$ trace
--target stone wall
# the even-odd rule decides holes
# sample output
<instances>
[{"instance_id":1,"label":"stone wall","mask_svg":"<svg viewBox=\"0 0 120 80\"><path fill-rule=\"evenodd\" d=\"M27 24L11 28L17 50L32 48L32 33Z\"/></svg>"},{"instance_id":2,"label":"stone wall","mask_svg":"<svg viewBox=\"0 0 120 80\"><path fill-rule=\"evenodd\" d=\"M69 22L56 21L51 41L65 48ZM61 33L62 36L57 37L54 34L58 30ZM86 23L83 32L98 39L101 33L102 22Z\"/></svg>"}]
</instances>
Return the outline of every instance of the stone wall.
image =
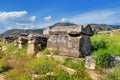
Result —
<instances>
[{"instance_id":1,"label":"stone wall","mask_svg":"<svg viewBox=\"0 0 120 80\"><path fill-rule=\"evenodd\" d=\"M48 28L45 30L44 31L44 35L29 35L30 39L27 40L29 40L28 43L28 53L31 54L35 54L37 53L36 49L38 44L40 44L42 46L44 43L46 47L46 49L54 51L54 50L58 50L60 53L60 55L63 55L73 57L78 57L76 58L88 55L91 51L91 47L90 36L94 35L93 34L93 32L90 26L88 25L78 25L80 26L74 25L76 26L57 26L52 28Z\"/></svg>"},{"instance_id":2,"label":"stone wall","mask_svg":"<svg viewBox=\"0 0 120 80\"><path fill-rule=\"evenodd\" d=\"M80 41L79 45L80 43L79 48L80 54L83 56L89 55L91 51L92 47L91 43L90 36L86 35L81 35L80 38L79 42Z\"/></svg>"},{"instance_id":3,"label":"stone wall","mask_svg":"<svg viewBox=\"0 0 120 80\"><path fill-rule=\"evenodd\" d=\"M93 34L91 27L86 25L85 26L81 25L79 26L59 26L52 28L48 31L49 33L49 38L47 44L47 49L50 50L56 50L56 49L60 51L60 55L64 55L74 57L80 57L88 55L91 51L91 47L90 36L94 35Z\"/></svg>"},{"instance_id":4,"label":"stone wall","mask_svg":"<svg viewBox=\"0 0 120 80\"><path fill-rule=\"evenodd\" d=\"M29 39L28 42L28 48L27 53L32 56L34 56L37 52L36 46L37 48L35 41L35 39Z\"/></svg>"}]
</instances>

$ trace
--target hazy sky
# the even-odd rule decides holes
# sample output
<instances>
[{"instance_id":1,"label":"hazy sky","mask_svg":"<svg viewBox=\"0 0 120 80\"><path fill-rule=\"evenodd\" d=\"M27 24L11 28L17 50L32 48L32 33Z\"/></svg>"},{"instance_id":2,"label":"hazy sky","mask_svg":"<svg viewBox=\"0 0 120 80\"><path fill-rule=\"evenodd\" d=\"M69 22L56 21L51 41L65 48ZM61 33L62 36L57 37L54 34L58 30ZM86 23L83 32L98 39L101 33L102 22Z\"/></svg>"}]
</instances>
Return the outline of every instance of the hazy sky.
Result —
<instances>
[{"instance_id":1,"label":"hazy sky","mask_svg":"<svg viewBox=\"0 0 120 80\"><path fill-rule=\"evenodd\" d=\"M37 29L38 28L46 27L57 22L63 22L67 21L72 22L78 24L99 23L97 24L120 24L120 0L0 0L0 33L4 32L6 30L14 28L20 28L18 29L25 28L23 29L33 28Z\"/></svg>"}]
</instances>

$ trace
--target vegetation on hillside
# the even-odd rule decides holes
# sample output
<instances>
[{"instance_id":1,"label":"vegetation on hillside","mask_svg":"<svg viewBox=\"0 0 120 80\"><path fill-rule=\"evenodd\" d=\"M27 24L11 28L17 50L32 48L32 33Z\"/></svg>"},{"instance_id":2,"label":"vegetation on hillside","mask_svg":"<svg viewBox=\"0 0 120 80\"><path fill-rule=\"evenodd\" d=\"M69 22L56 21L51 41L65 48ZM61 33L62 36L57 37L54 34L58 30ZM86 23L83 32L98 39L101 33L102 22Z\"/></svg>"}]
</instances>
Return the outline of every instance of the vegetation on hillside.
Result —
<instances>
[{"instance_id":1,"label":"vegetation on hillside","mask_svg":"<svg viewBox=\"0 0 120 80\"><path fill-rule=\"evenodd\" d=\"M4 37L5 36L12 36L16 37L20 36L21 33L27 33L27 34L31 33L35 33L42 34L43 33L43 29L13 29L9 30L4 32L5 33L0 34L0 38Z\"/></svg>"},{"instance_id":2,"label":"vegetation on hillside","mask_svg":"<svg viewBox=\"0 0 120 80\"><path fill-rule=\"evenodd\" d=\"M114 34L110 36L105 34L102 34L94 35L92 38L93 51L91 55L96 55L96 56L100 54L101 53L106 53L111 55L112 56L120 56L120 35L119 37L120 32L118 32L114 33Z\"/></svg>"},{"instance_id":3,"label":"vegetation on hillside","mask_svg":"<svg viewBox=\"0 0 120 80\"><path fill-rule=\"evenodd\" d=\"M42 57L38 58L34 57L34 58L27 55L26 52L27 54L26 50L27 50L25 45L23 49L18 49L18 47L14 46L13 43L11 43L4 46L7 46L7 50L0 53L5 55L0 59L0 73L3 73L5 76L7 80L31 80L32 76L32 74L42 75L40 76L35 80L83 80L81 79L87 80L91 80L86 70L84 65L84 61L81 61L75 62L71 60L67 60L64 62L55 61L53 57L49 58L44 55ZM76 70L77 72L75 74L71 75L67 74L69 73L65 71L65 70L60 67L60 65L62 65ZM53 74L53 76L44 76L50 72L54 73ZM50 52L47 50L42 52L44 52L44 54L48 54ZM56 56L59 52L57 50L54 53Z\"/></svg>"},{"instance_id":4,"label":"vegetation on hillside","mask_svg":"<svg viewBox=\"0 0 120 80\"><path fill-rule=\"evenodd\" d=\"M44 29L12 29L10 30L3 32L5 33L0 34L0 38L6 36L10 36L8 35L12 36L11 35L15 37L20 35L20 33L29 33L27 34L32 33L38 33L42 34ZM120 28L120 26L118 25L114 25L100 24L88 24L91 25L92 31L93 29L95 33L96 33L100 31L107 31ZM60 22L56 23L48 27L52 27L50 28L57 26L69 26L78 25L73 23L67 22ZM46 27L47 27L47 26L46 25Z\"/></svg>"},{"instance_id":5,"label":"vegetation on hillside","mask_svg":"<svg viewBox=\"0 0 120 80\"><path fill-rule=\"evenodd\" d=\"M85 69L85 64L84 60L80 61L76 61L69 59L68 59L63 62L57 61L52 57L50 58L46 57L46 55L52 53L48 50L47 50L40 52L44 54L44 55L38 58L34 57L31 57L27 55L27 46L23 46L25 47L22 49L17 49L19 48L12 43L8 44L4 44L0 43L2 46L6 46L7 48L8 49L4 51L0 51L0 55L2 55L0 58L0 73L4 74L6 78L6 80L31 80L33 74L41 75L35 80L92 80L89 75L88 70ZM105 67L108 63L107 60L109 56L120 56L120 42L119 32L118 32L111 36L109 36L104 34L102 35L95 35L91 38L92 40L93 52L90 54L97 57L96 63L97 67L100 67L100 74L102 74L104 78L104 80L120 80L120 72L119 74L120 69L117 65L110 75L106 74L108 72L104 72L104 65ZM60 65L67 67L76 71L73 75L71 75L62 68L61 69ZM53 55L58 55L59 53L56 49L53 53ZM49 75L51 74L53 76L46 76L44 75Z\"/></svg>"}]
</instances>

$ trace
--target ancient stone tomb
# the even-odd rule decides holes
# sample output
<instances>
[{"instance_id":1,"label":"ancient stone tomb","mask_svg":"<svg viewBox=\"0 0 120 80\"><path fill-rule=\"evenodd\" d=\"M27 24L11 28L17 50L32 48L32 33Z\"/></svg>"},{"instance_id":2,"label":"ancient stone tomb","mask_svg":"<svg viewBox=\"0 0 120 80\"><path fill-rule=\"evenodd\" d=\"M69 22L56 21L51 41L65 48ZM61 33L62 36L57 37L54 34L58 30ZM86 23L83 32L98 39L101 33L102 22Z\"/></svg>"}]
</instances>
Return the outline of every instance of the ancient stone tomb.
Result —
<instances>
[{"instance_id":1,"label":"ancient stone tomb","mask_svg":"<svg viewBox=\"0 0 120 80\"><path fill-rule=\"evenodd\" d=\"M90 26L91 25L76 25L74 26L57 26L52 28L48 28L44 31L44 35L49 35L49 37L47 43L47 47L45 47L49 50L58 50L60 51L60 55L62 55L74 57L79 57L87 55L91 52L91 47L90 36L94 35L93 34L93 32Z\"/></svg>"},{"instance_id":2,"label":"ancient stone tomb","mask_svg":"<svg viewBox=\"0 0 120 80\"><path fill-rule=\"evenodd\" d=\"M35 55L38 51L38 46L41 46L41 48L51 50L49 51L53 51L55 50L59 51L59 55L63 55L73 57L80 57L85 56L89 54L90 54L91 50L91 45L90 36L94 35L93 34L93 32L90 26L90 25L76 25L72 26L63 26L49 27L44 30L43 35L39 34L35 35L36 34L32 34L28 35L28 39L27 37L28 43L27 41L28 45L28 54L30 54ZM22 41L21 39L20 41Z\"/></svg>"}]
</instances>

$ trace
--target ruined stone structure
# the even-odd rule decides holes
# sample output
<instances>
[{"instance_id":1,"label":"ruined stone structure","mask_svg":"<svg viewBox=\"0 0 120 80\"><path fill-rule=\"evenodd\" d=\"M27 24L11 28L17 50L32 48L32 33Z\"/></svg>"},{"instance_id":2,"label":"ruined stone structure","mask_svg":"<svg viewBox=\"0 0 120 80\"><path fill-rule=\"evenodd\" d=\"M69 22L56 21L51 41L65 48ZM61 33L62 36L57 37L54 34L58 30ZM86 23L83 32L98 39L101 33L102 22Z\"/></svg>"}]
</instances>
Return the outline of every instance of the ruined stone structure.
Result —
<instances>
[{"instance_id":1,"label":"ruined stone structure","mask_svg":"<svg viewBox=\"0 0 120 80\"><path fill-rule=\"evenodd\" d=\"M27 49L28 54L33 55L33 56L37 53L39 49L45 49L47 45L47 41L48 37L46 35L36 34L30 34L28 37L28 51Z\"/></svg>"},{"instance_id":2,"label":"ruined stone structure","mask_svg":"<svg viewBox=\"0 0 120 80\"><path fill-rule=\"evenodd\" d=\"M26 33L21 33L17 41L14 42L15 46L17 42L19 49L22 49L23 45L27 44L28 42L28 36L27 38L28 34Z\"/></svg>"},{"instance_id":3,"label":"ruined stone structure","mask_svg":"<svg viewBox=\"0 0 120 80\"><path fill-rule=\"evenodd\" d=\"M45 31L44 29L43 35L41 34L29 34L28 36L24 37L19 37L19 42L18 40L19 46L19 48L22 48L22 46L24 43L28 43L28 51L27 49L28 54L33 55L34 55L38 52L38 48L47 49L53 51L53 50L57 50L61 53L59 54L62 55L73 57L80 57L88 55L91 51L91 47L90 36L94 35L93 34L93 32L90 26L91 25L75 25L71 26L64 26L48 27Z\"/></svg>"},{"instance_id":4,"label":"ruined stone structure","mask_svg":"<svg viewBox=\"0 0 120 80\"><path fill-rule=\"evenodd\" d=\"M49 37L47 43L47 49L50 50L58 50L60 51L60 55L62 55L74 57L79 57L87 55L91 52L91 47L90 36L94 35L93 34L93 32L90 26L88 25L76 25L72 26L58 26L51 28L47 28L44 32L45 35L49 35Z\"/></svg>"},{"instance_id":5,"label":"ruined stone structure","mask_svg":"<svg viewBox=\"0 0 120 80\"><path fill-rule=\"evenodd\" d=\"M5 36L3 37L3 41L5 44L9 43L14 42L15 38L16 40L17 38L11 35L12 36Z\"/></svg>"}]
</instances>

